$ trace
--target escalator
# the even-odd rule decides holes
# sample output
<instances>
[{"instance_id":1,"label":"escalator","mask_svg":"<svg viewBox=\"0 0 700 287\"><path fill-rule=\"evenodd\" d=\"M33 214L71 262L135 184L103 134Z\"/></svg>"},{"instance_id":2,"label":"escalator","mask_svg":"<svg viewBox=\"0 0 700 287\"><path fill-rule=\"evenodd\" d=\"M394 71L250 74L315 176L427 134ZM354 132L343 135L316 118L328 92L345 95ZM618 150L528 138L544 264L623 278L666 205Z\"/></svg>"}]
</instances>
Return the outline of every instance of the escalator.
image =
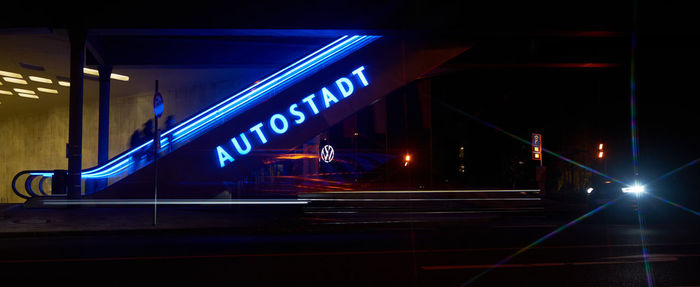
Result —
<instances>
[{"instance_id":1,"label":"escalator","mask_svg":"<svg viewBox=\"0 0 700 287\"><path fill-rule=\"evenodd\" d=\"M437 44L433 41L364 35L341 37L280 70L206 109L161 134L158 160L159 198L212 198L226 188L226 183L237 180L253 169L262 165L269 156L266 150L290 150L386 95L466 50L466 46ZM112 158L106 164L83 170L82 175L86 188L85 197L102 199L121 198L146 198L152 195L154 177L153 150L152 140ZM65 170L28 170L17 173L12 183L13 192L26 200L41 200L65 197ZM50 177L51 189L44 188ZM24 180L22 189L16 185Z\"/></svg>"}]
</instances>

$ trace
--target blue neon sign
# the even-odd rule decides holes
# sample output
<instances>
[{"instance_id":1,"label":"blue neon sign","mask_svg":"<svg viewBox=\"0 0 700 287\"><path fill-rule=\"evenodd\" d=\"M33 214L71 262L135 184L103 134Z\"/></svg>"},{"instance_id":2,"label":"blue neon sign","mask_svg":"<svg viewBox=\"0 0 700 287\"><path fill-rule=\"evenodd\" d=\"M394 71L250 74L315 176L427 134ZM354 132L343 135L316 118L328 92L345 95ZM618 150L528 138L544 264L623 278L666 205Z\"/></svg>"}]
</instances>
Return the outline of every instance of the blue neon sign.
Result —
<instances>
[{"instance_id":1,"label":"blue neon sign","mask_svg":"<svg viewBox=\"0 0 700 287\"><path fill-rule=\"evenodd\" d=\"M240 92L233 95L225 100L167 131L162 134L160 139L162 149L171 144L180 143L191 139L210 129L223 119L227 119L273 95L273 91L283 89L293 84L376 40L382 36L359 35L341 37L336 40ZM139 159L133 158L138 154L145 152L152 144L154 140L151 140L112 159L106 164L82 171L82 178L105 178L119 174L133 165ZM306 116L299 110L306 104L310 104L315 116L319 111L310 95L298 105L290 106L289 112L293 115L294 123L298 125L304 122ZM240 155L249 153L253 143L242 133L239 141L232 143ZM250 131L254 132L266 142L262 131L255 131L263 126L262 121L259 127L253 126ZM281 119L276 119L275 126L280 131L285 128ZM366 84L366 80L362 74L353 74L364 84ZM341 95L352 93L345 83ZM287 121L288 129L291 122Z\"/></svg>"},{"instance_id":2,"label":"blue neon sign","mask_svg":"<svg viewBox=\"0 0 700 287\"><path fill-rule=\"evenodd\" d=\"M258 123L249 128L247 134L256 140L251 143L246 135L246 131L242 132L237 136L232 137L229 143L217 146L215 152L219 164L221 168L235 161L233 155L235 150L239 156L247 155L251 150L254 144L259 146L267 143L269 138L286 133L292 127L291 122L298 126L302 124L308 116L315 116L323 109L327 109L339 101L352 95L356 89L368 86L369 82L364 73L365 67L361 66L352 71L348 76L341 77L329 86L322 87L318 93L314 93L303 98L299 101L291 104L286 111L279 113L275 113L266 120ZM241 147L240 142L245 144L245 148ZM318 94L322 95L319 97L315 96Z\"/></svg>"}]
</instances>

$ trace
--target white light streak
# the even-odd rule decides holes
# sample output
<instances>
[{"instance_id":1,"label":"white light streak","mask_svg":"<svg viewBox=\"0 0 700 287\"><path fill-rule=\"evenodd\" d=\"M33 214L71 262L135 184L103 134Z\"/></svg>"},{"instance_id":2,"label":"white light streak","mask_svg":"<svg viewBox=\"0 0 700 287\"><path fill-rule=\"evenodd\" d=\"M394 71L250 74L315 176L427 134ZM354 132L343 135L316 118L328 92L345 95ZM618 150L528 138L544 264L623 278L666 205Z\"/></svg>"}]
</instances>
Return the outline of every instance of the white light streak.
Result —
<instances>
[{"instance_id":1,"label":"white light streak","mask_svg":"<svg viewBox=\"0 0 700 287\"><path fill-rule=\"evenodd\" d=\"M357 201L361 202L366 201L379 201L383 202L394 201L537 201L542 200L539 198L471 198L457 199L451 198L445 199L425 198L427 199L409 198L359 198L355 199L347 198L305 198L302 200L309 201Z\"/></svg>"},{"instance_id":2,"label":"white light streak","mask_svg":"<svg viewBox=\"0 0 700 287\"><path fill-rule=\"evenodd\" d=\"M491 189L489 190L399 190L377 191L339 191L319 192L325 194L343 194L366 193L375 193L379 194L384 193L494 193L533 192L539 192L539 189Z\"/></svg>"},{"instance_id":3,"label":"white light streak","mask_svg":"<svg viewBox=\"0 0 700 287\"><path fill-rule=\"evenodd\" d=\"M43 202L44 205L155 205L153 204L161 205L299 205L308 204L308 201L288 200L270 200L266 199L244 200L215 200L203 199L197 200L175 199L154 201L154 200L121 199L119 200L48 200Z\"/></svg>"}]
</instances>

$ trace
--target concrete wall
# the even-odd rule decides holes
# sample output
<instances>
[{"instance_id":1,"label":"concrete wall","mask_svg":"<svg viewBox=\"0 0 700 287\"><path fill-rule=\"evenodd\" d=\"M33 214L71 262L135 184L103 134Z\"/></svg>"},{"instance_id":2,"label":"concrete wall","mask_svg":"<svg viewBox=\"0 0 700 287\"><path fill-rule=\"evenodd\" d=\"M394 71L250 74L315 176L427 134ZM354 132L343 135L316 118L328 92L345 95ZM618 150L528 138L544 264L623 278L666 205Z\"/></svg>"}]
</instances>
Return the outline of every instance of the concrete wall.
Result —
<instances>
[{"instance_id":1,"label":"concrete wall","mask_svg":"<svg viewBox=\"0 0 700 287\"><path fill-rule=\"evenodd\" d=\"M153 79L158 78L165 103L165 110L161 123L163 127L167 115L174 115L177 123L184 119L241 89L272 70L270 69L220 69L216 70L146 70L118 71L122 74L130 75L134 80L130 83L121 83L112 81L112 91L110 113L110 129L109 152L110 158L121 153L129 148L130 138L134 130L141 129L144 123L153 117L152 98L154 90ZM11 191L11 180L20 170L37 169L45 170L56 169L67 169L67 160L65 154L68 137L68 102L66 98L65 103L35 112L30 112L10 117L0 115L0 203L23 202ZM98 84L87 81L84 92L83 153L82 164L84 168L95 166L97 162L98 106Z\"/></svg>"}]
</instances>

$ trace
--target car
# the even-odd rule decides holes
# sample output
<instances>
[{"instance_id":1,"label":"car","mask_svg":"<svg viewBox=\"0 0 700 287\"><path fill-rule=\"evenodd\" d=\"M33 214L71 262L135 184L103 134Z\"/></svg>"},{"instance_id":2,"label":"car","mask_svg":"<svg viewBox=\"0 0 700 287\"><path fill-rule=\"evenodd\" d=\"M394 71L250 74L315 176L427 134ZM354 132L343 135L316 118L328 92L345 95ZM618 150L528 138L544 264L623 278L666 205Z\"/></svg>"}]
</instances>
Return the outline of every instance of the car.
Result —
<instances>
[{"instance_id":1,"label":"car","mask_svg":"<svg viewBox=\"0 0 700 287\"><path fill-rule=\"evenodd\" d=\"M586 199L589 210L593 210L611 201L616 200L612 205L605 208L605 210L600 212L603 217L616 223L633 223L637 221L638 195L644 192L643 186L637 185L631 186L607 179L592 183L586 190Z\"/></svg>"}]
</instances>

